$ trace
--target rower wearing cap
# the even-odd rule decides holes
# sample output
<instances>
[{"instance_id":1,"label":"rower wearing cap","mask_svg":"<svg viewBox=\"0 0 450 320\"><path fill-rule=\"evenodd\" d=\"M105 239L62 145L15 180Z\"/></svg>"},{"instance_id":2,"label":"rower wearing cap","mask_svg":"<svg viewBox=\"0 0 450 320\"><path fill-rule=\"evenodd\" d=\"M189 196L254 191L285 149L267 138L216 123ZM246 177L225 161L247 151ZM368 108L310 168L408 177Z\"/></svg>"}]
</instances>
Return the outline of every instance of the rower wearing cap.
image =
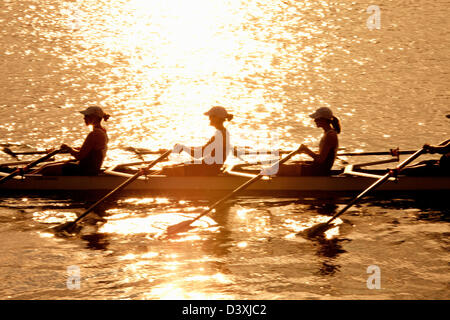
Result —
<instances>
[{"instance_id":1,"label":"rower wearing cap","mask_svg":"<svg viewBox=\"0 0 450 320\"><path fill-rule=\"evenodd\" d=\"M341 129L339 120L334 116L330 108L326 107L321 107L309 116L314 119L316 126L323 129L324 133L320 141L319 148L319 152L317 153L309 149L306 145L302 144L299 149L299 153L304 153L311 157L314 161L304 161L299 164L289 164L281 165L277 174L283 176L316 176L329 175L335 160L338 147L338 134L340 133Z\"/></svg>"},{"instance_id":2,"label":"rower wearing cap","mask_svg":"<svg viewBox=\"0 0 450 320\"><path fill-rule=\"evenodd\" d=\"M442 155L438 163L442 173L446 173L448 176L450 173L450 140L448 140L442 145L438 146L434 146L427 144L426 143L423 147L427 153L433 154L437 153Z\"/></svg>"},{"instance_id":3,"label":"rower wearing cap","mask_svg":"<svg viewBox=\"0 0 450 320\"><path fill-rule=\"evenodd\" d=\"M425 144L423 147L426 153L433 154L441 154L440 159L430 160L426 160L406 168L402 170L402 173L407 175L414 176L450 176L450 139L440 145L436 146ZM450 119L450 114L445 116Z\"/></svg>"},{"instance_id":4,"label":"rower wearing cap","mask_svg":"<svg viewBox=\"0 0 450 320\"><path fill-rule=\"evenodd\" d=\"M180 144L175 144L173 152L176 153L180 153L184 151L191 155L195 159L193 163L188 163L166 167L162 170L161 174L172 176L207 176L219 174L230 150L229 134L223 122L232 120L233 116L222 106L214 106L204 114L209 117L210 125L217 129L214 135L204 146L198 147L190 147Z\"/></svg>"},{"instance_id":5,"label":"rower wearing cap","mask_svg":"<svg viewBox=\"0 0 450 320\"><path fill-rule=\"evenodd\" d=\"M48 165L39 169L34 173L39 173L45 175L67 175L76 176L97 175L100 171L101 166L106 155L107 149L108 138L106 130L101 124L102 120L107 121L110 116L103 111L101 107L95 106L91 106L86 109L79 112L84 115L84 121L87 126L92 125L93 129L88 135L80 148L73 148L65 144L60 145L62 150L70 153L77 161L75 162L68 162Z\"/></svg>"}]
</instances>

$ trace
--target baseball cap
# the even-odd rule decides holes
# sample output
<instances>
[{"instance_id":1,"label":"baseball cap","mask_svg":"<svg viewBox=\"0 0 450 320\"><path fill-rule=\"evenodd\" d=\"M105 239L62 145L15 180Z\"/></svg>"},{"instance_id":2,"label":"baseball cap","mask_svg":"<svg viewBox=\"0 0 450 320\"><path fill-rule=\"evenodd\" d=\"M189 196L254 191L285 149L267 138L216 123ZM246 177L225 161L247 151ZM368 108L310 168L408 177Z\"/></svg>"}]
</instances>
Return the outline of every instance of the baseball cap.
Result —
<instances>
[{"instance_id":1,"label":"baseball cap","mask_svg":"<svg viewBox=\"0 0 450 320\"><path fill-rule=\"evenodd\" d=\"M106 115L102 109L101 107L97 106L89 106L89 107L82 111L80 111L81 114L89 116L90 115L94 115L100 118L102 118Z\"/></svg>"},{"instance_id":2,"label":"baseball cap","mask_svg":"<svg viewBox=\"0 0 450 320\"><path fill-rule=\"evenodd\" d=\"M333 116L334 117L332 112L330 108L326 107L323 107L319 108L313 113L308 116L314 119L324 118L327 119L332 120Z\"/></svg>"},{"instance_id":3,"label":"baseball cap","mask_svg":"<svg viewBox=\"0 0 450 320\"><path fill-rule=\"evenodd\" d=\"M213 106L210 110L204 113L205 115L209 116L213 116L224 119L232 117L232 114L229 114L225 108L221 106Z\"/></svg>"}]
</instances>

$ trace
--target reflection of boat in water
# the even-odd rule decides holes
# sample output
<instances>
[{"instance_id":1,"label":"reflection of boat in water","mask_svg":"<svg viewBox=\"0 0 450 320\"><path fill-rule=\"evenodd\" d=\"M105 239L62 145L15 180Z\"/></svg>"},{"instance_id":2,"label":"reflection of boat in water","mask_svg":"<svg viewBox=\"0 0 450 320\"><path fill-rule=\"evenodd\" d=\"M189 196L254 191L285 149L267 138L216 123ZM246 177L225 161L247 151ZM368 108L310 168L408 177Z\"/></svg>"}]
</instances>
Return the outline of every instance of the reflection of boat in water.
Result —
<instances>
[{"instance_id":1,"label":"reflection of boat in water","mask_svg":"<svg viewBox=\"0 0 450 320\"><path fill-rule=\"evenodd\" d=\"M332 172L332 176L306 176L300 177L286 176L257 181L248 188L247 193L272 192L293 192L297 193L308 192L320 193L327 192L358 192L368 187L380 175L385 174L384 170L365 170L362 176L347 175L337 170ZM56 176L26 175L22 177L17 177L0 185L0 190L5 191L94 191L111 190L133 175L125 173L112 171L96 176ZM187 193L198 191L230 191L247 181L248 177L224 173L218 176L206 176L172 177L157 175L141 177L128 186L125 190L140 192L177 192L182 191ZM382 191L397 192L450 192L450 177L422 176L423 177L400 176L394 181L389 181L378 188L376 192ZM6 173L0 173L0 175L6 175Z\"/></svg>"}]
</instances>

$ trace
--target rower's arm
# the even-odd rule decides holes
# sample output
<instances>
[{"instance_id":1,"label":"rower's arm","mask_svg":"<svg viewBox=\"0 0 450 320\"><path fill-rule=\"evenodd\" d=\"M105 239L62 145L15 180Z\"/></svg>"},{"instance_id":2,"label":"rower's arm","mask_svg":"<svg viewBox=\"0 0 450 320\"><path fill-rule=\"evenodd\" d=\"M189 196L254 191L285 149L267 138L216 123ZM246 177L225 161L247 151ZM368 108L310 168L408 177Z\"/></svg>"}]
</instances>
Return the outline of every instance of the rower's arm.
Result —
<instances>
[{"instance_id":1,"label":"rower's arm","mask_svg":"<svg viewBox=\"0 0 450 320\"><path fill-rule=\"evenodd\" d=\"M445 154L450 152L450 140L448 140L444 146L442 148L442 154Z\"/></svg>"},{"instance_id":2,"label":"rower's arm","mask_svg":"<svg viewBox=\"0 0 450 320\"><path fill-rule=\"evenodd\" d=\"M311 150L307 147L303 145L300 148L300 153L304 153L313 158L314 162L318 164L321 164L325 162L328 156L329 152L332 152L332 150L336 145L337 144L336 137L331 135L327 135L325 138L324 145L322 149L319 153L316 153Z\"/></svg>"},{"instance_id":3,"label":"rower's arm","mask_svg":"<svg viewBox=\"0 0 450 320\"><path fill-rule=\"evenodd\" d=\"M206 148L215 141L215 136L213 136L204 146L194 147L190 147L182 145L178 145L179 147L176 146L175 148L181 148L180 152L181 151L183 151L187 153L192 157L196 159L202 158L208 155L206 154L204 154Z\"/></svg>"},{"instance_id":4,"label":"rower's arm","mask_svg":"<svg viewBox=\"0 0 450 320\"><path fill-rule=\"evenodd\" d=\"M450 140L447 140L445 143L438 146L434 146L426 145L423 147L430 153L434 153L445 154L450 152Z\"/></svg>"},{"instance_id":5,"label":"rower's arm","mask_svg":"<svg viewBox=\"0 0 450 320\"><path fill-rule=\"evenodd\" d=\"M313 158L315 162L317 158L318 159L319 156L320 155L311 150L306 146L305 145L301 145L301 147L299 151L299 153L303 153L306 154L312 158Z\"/></svg>"},{"instance_id":6,"label":"rower's arm","mask_svg":"<svg viewBox=\"0 0 450 320\"><path fill-rule=\"evenodd\" d=\"M70 154L78 160L84 159L94 147L97 143L97 141L100 137L94 132L90 132L92 133L89 133L84 142L81 148L71 148L71 150L69 150Z\"/></svg>"}]
</instances>

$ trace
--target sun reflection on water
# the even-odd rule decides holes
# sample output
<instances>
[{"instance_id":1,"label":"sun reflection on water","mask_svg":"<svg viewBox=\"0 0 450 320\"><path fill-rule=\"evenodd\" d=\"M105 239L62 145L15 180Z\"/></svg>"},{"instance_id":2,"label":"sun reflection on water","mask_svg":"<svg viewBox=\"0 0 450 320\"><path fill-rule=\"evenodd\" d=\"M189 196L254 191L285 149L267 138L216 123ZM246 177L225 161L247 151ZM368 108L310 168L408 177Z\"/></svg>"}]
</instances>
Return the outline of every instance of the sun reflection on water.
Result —
<instances>
[{"instance_id":1,"label":"sun reflection on water","mask_svg":"<svg viewBox=\"0 0 450 320\"><path fill-rule=\"evenodd\" d=\"M317 35L324 36L324 30L333 30L334 26L323 19L331 6L325 2L318 2L313 6L309 0L299 3L287 1L265 3L255 0L222 1L218 0L168 1L126 0L109 1L103 0L80 0L61 4L51 15L59 33L40 25L33 25L38 33L53 44L46 50L56 54L62 70L67 70L58 81L63 84L56 102L66 113L84 103L94 103L105 107L113 116L107 124L110 137L110 146L106 163L125 162L134 156L120 149L129 146L153 149L170 148L176 143L195 145L204 144L214 131L203 114L211 105L220 104L226 106L236 116L228 125L234 145L252 145L268 132L278 132L281 139L279 148L293 148L293 142L317 143L310 133L315 132L306 114L319 105L330 105L327 99L314 91L316 78L328 82L334 80L329 76L328 57L344 48L332 47L328 40L338 42L339 38L333 33L317 43ZM77 132L83 127L82 121L74 115L62 120L63 124L52 122L59 132L70 139L69 143L82 144L82 136L68 135L67 130ZM57 143L58 137L48 138L47 143ZM297 135L302 127L302 136ZM313 19L303 19L307 15Z\"/></svg>"},{"instance_id":2,"label":"sun reflection on water","mask_svg":"<svg viewBox=\"0 0 450 320\"><path fill-rule=\"evenodd\" d=\"M126 235L140 234L144 234L150 237L160 235L170 226L196 217L196 214L183 213L179 213L179 209L173 209L171 210L166 210L168 213L157 213L144 217L134 217L129 213L125 213L120 210L119 209L117 214L106 217L107 222L102 225L97 232L106 234L110 233ZM210 217L205 216L191 224L193 228L197 227L201 229L208 229L211 233L218 229L217 223ZM188 234L185 236L172 239L170 241L192 241L201 239L200 235L192 234Z\"/></svg>"},{"instance_id":3,"label":"sun reflection on water","mask_svg":"<svg viewBox=\"0 0 450 320\"><path fill-rule=\"evenodd\" d=\"M265 37L255 37L255 31L248 27L247 21L260 9L257 1L224 1L196 0L188 2L177 0L163 1L123 0L121 7L102 5L103 1L88 1L78 1L74 13L82 28L73 31L73 42L91 51L89 55L75 53L66 63L70 65L78 60L90 65L96 65L100 61L109 68L109 72L96 74L105 85L102 104L113 108L114 121L110 125L113 146L133 146L153 149L170 148L177 142L196 145L204 143L213 132L202 113L212 104L221 104L228 107L236 116L230 126L236 145L247 145L262 132L279 127L276 122L278 117L283 117L282 104L268 97L263 85L257 81L254 88L249 88L248 84L255 74L263 74L273 66L273 61L279 47L277 41L266 41ZM115 159L123 159L124 155L119 152L109 155ZM279 4L272 4L274 11L282 10ZM270 128L260 124L270 119ZM248 6L255 8L249 17ZM246 124L250 115L254 124ZM238 74L242 81L232 81ZM258 81L265 80L258 75ZM284 91L280 85L278 91Z\"/></svg>"},{"instance_id":4,"label":"sun reflection on water","mask_svg":"<svg viewBox=\"0 0 450 320\"><path fill-rule=\"evenodd\" d=\"M119 201L122 203L129 204L133 204L138 205L154 203L157 204L166 204L170 203L170 200L167 198L163 198L159 197L155 198L150 197L148 198L127 198Z\"/></svg>"},{"instance_id":5,"label":"sun reflection on water","mask_svg":"<svg viewBox=\"0 0 450 320\"><path fill-rule=\"evenodd\" d=\"M214 292L203 292L194 288L186 289L188 288L177 286L177 283L169 283L153 287L150 292L146 296L147 300L156 297L162 300L214 300L225 299L230 300L234 299L234 295L225 294Z\"/></svg>"},{"instance_id":6,"label":"sun reflection on water","mask_svg":"<svg viewBox=\"0 0 450 320\"><path fill-rule=\"evenodd\" d=\"M41 223L45 223L50 224L57 223L59 224L76 219L77 217L76 213L66 211L66 212L59 210L44 210L42 211L38 211L33 213L33 220Z\"/></svg>"},{"instance_id":7,"label":"sun reflection on water","mask_svg":"<svg viewBox=\"0 0 450 320\"><path fill-rule=\"evenodd\" d=\"M206 256L198 258L186 259L186 252L161 254L160 252L151 251L138 254L129 253L117 258L127 264L121 269L124 273L124 282L129 284L138 281L146 280L151 284L144 296L145 299L220 299L234 298L233 296L214 290L214 292L210 292L209 288L217 286L226 286L234 283L233 278L229 275L214 269L210 269L207 264L212 258ZM149 268L157 266L166 273L158 279L152 278ZM159 282L165 278L170 279L170 281ZM188 266L197 265L196 269Z\"/></svg>"}]
</instances>

